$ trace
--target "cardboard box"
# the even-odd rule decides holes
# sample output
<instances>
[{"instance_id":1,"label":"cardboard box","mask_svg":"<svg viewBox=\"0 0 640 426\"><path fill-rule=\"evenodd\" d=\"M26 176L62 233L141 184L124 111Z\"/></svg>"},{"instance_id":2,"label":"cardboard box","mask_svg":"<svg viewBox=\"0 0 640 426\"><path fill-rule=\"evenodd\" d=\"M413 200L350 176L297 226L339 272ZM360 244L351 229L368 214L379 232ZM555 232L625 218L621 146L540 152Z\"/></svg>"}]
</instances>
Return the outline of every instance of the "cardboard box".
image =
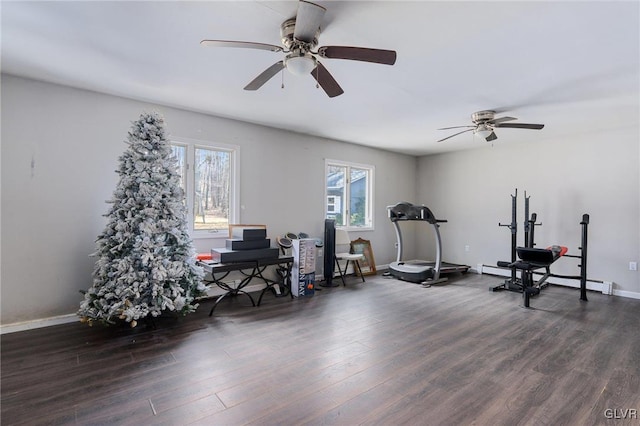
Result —
<instances>
[{"instance_id":1,"label":"cardboard box","mask_svg":"<svg viewBox=\"0 0 640 426\"><path fill-rule=\"evenodd\" d=\"M308 296L313 296L315 289L315 280L316 248L314 239L299 239L297 240L292 240L292 255L294 259L291 274L291 292L295 297Z\"/></svg>"}]
</instances>

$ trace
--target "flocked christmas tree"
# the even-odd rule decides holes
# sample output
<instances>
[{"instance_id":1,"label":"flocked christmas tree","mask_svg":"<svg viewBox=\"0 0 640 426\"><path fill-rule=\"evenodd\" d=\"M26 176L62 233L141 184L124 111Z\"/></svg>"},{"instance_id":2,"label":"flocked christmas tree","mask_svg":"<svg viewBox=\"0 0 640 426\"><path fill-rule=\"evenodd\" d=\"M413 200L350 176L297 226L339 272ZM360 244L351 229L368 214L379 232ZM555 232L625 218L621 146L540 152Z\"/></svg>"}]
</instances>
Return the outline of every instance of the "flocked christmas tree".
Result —
<instances>
[{"instance_id":1,"label":"flocked christmas tree","mask_svg":"<svg viewBox=\"0 0 640 426\"><path fill-rule=\"evenodd\" d=\"M138 320L149 316L156 317L166 310L185 314L196 310L195 298L203 294L207 287L202 283L203 270L195 264L195 253L191 239L188 234L183 190L170 144L166 138L163 119L156 113L144 113L133 125L128 135L128 147L121 157L118 172L120 178L111 201L112 205L107 215L108 223L96 242L97 250L94 255L98 257L93 274L93 284L85 294L78 313L82 320L90 324L96 321L107 323L125 320L135 327Z\"/></svg>"}]
</instances>

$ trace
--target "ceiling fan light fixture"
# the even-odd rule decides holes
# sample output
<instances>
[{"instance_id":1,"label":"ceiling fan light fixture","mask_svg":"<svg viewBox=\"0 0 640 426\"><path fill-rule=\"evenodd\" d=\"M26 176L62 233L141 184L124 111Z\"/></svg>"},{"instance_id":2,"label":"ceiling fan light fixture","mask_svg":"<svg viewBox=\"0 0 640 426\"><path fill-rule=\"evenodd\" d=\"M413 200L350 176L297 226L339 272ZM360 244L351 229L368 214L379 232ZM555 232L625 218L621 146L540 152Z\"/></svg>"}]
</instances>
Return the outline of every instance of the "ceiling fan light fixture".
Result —
<instances>
[{"instance_id":1,"label":"ceiling fan light fixture","mask_svg":"<svg viewBox=\"0 0 640 426\"><path fill-rule=\"evenodd\" d=\"M308 53L303 54L295 55L289 55L286 59L285 65L289 71L295 75L308 75L316 66L316 61L314 57Z\"/></svg>"},{"instance_id":2,"label":"ceiling fan light fixture","mask_svg":"<svg viewBox=\"0 0 640 426\"><path fill-rule=\"evenodd\" d=\"M475 131L474 130L474 134L486 140L487 137L491 134L493 130L489 127L486 125L479 125Z\"/></svg>"}]
</instances>

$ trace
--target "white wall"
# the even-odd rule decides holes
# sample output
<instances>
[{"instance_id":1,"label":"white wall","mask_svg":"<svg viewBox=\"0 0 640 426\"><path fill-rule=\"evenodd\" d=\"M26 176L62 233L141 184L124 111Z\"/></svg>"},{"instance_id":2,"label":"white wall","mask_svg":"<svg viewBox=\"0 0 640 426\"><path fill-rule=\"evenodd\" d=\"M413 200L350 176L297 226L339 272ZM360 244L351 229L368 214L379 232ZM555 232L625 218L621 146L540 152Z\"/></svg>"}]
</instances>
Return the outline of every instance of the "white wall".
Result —
<instances>
[{"instance_id":1,"label":"white wall","mask_svg":"<svg viewBox=\"0 0 640 426\"><path fill-rule=\"evenodd\" d=\"M640 272L629 271L629 261L640 261L640 164L638 115L620 127L613 127L602 133L585 133L551 141L540 140L534 144L519 144L515 131L497 141L493 147L486 143L478 149L419 158L418 171L418 201L431 207L436 216L450 220L441 227L444 245L444 260L468 264L474 267L479 263L495 265L497 260L510 260L510 230L496 226L511 221L511 195L518 187L518 226L519 244L523 244L524 190L530 197L530 212L536 212L542 225L536 229L536 241L538 248L556 244L569 246L569 253L579 254L581 230L579 223L584 212L590 214L588 250L588 277L595 279L613 281L615 294L640 298ZM552 272L575 275L579 273L577 259L559 259L552 268ZM431 240L419 240L418 251L422 256L433 256Z\"/></svg>"},{"instance_id":2,"label":"white wall","mask_svg":"<svg viewBox=\"0 0 640 426\"><path fill-rule=\"evenodd\" d=\"M324 159L328 158L375 165L375 231L352 234L371 240L377 264L386 264L395 259L394 231L386 216L385 206L404 199L411 200L415 194L416 158L321 138L312 137L240 122L6 75L1 75L2 111L1 312L0 323L7 324L74 313L81 299L80 291L90 287L94 260L88 256L94 251L94 241L105 225L106 200L110 198L117 182L116 168L131 124L144 111L157 110L164 116L170 135L178 137L240 145L241 223L266 223L271 238L289 231L321 236L323 232ZM224 244L218 240L196 240L196 250L207 252L212 247ZM408 254L413 254L415 239L409 237L407 245Z\"/></svg>"}]
</instances>

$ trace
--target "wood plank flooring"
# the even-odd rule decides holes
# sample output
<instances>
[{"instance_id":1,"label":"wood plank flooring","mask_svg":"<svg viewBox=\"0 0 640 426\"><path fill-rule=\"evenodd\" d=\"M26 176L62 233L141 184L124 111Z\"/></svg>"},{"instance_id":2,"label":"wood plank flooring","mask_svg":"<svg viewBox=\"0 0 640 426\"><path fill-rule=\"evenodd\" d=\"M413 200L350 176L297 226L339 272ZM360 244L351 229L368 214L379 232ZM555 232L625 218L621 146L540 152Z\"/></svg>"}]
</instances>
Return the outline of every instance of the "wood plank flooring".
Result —
<instances>
[{"instance_id":1,"label":"wood plank flooring","mask_svg":"<svg viewBox=\"0 0 640 426\"><path fill-rule=\"evenodd\" d=\"M91 327L76 323L1 335L1 424L8 425L72 424L85 425L305 425L562 425L640 425L640 301L589 292L589 302L580 302L578 290L551 286L531 301L532 309L524 309L519 293L488 291L502 278L469 274L455 276L447 283L428 288L379 276L367 278L366 284L354 279L345 287L323 289L314 296L294 300L266 295L261 307L253 308L244 296L223 301L208 318L213 300L203 301L197 312L186 317L156 319L156 327Z\"/></svg>"}]
</instances>

